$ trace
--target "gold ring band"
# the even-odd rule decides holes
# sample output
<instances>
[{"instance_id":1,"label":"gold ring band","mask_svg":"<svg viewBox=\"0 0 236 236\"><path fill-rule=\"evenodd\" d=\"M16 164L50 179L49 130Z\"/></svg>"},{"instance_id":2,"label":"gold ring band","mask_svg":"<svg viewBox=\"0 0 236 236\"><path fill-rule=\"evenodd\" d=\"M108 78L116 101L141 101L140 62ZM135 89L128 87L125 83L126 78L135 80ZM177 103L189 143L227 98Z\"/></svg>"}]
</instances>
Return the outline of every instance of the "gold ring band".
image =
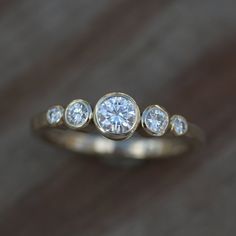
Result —
<instances>
[{"instance_id":1,"label":"gold ring band","mask_svg":"<svg viewBox=\"0 0 236 236\"><path fill-rule=\"evenodd\" d=\"M202 130L193 124L187 122L185 118L179 115L170 116L165 109L157 105L152 105L147 107L141 115L137 105L131 97L122 93L110 93L101 98L98 102L93 111L89 103L81 99L72 101L65 109L59 105L51 107L46 111L33 118L32 127L35 132L48 141L68 150L83 154L95 155L105 157L125 157L137 159L152 159L172 157L177 156L192 150L196 147L203 143L205 139Z\"/></svg>"}]
</instances>

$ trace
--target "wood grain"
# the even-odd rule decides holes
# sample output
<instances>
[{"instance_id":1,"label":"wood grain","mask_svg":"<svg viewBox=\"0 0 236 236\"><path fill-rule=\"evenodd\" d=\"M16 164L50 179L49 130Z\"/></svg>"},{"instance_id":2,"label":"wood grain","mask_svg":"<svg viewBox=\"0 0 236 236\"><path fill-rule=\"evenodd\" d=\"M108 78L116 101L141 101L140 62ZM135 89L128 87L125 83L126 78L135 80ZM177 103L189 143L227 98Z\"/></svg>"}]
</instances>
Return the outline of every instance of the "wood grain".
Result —
<instances>
[{"instance_id":1,"label":"wood grain","mask_svg":"<svg viewBox=\"0 0 236 236\"><path fill-rule=\"evenodd\" d=\"M117 0L109 1L79 0L48 0L36 1L28 0L16 1L1 1L0 16L0 98L1 118L0 149L0 235L7 236L54 236L74 235L89 236L116 236L197 235L232 236L236 234L235 220L236 216L235 188L236 184L236 131L235 117L236 113L236 27L235 2L230 0L173 0L165 1ZM75 98L84 98L94 104L97 99L109 91L123 91L134 97L142 108L151 103L159 103L173 113L181 113L203 128L207 135L207 144L200 151L189 156L178 159L158 162L150 162L145 165L130 169L110 166L93 158L80 157L54 148L41 142L30 132L29 121L34 114L55 103L66 103Z\"/></svg>"}]
</instances>

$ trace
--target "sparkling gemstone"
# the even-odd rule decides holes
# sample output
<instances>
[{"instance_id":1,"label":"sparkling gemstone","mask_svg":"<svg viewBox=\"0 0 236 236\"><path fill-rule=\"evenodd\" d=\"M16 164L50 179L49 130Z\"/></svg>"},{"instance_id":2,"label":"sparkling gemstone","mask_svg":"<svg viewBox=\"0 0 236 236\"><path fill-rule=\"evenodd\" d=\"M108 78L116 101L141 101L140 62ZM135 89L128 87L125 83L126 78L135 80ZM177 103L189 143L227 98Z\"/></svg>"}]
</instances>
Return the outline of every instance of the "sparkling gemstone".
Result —
<instances>
[{"instance_id":1,"label":"sparkling gemstone","mask_svg":"<svg viewBox=\"0 0 236 236\"><path fill-rule=\"evenodd\" d=\"M50 108L49 108L47 112L47 120L49 124L54 125L59 124L62 119L64 111L63 107L61 106L54 106Z\"/></svg>"},{"instance_id":2,"label":"sparkling gemstone","mask_svg":"<svg viewBox=\"0 0 236 236\"><path fill-rule=\"evenodd\" d=\"M171 123L172 129L175 133L176 135L180 136L186 134L186 133L188 130L188 124L185 118L179 115L174 115L171 119Z\"/></svg>"},{"instance_id":3,"label":"sparkling gemstone","mask_svg":"<svg viewBox=\"0 0 236 236\"><path fill-rule=\"evenodd\" d=\"M67 125L72 128L80 128L84 126L88 121L91 117L92 112L91 109L90 105L85 101L83 100L75 100L68 105L65 112L65 120Z\"/></svg>"},{"instance_id":4,"label":"sparkling gemstone","mask_svg":"<svg viewBox=\"0 0 236 236\"><path fill-rule=\"evenodd\" d=\"M147 130L150 133L156 136L160 136L164 135L168 127L169 123L169 117L167 112L162 108L156 105L153 105L146 108L143 114L142 121L143 125Z\"/></svg>"},{"instance_id":5,"label":"sparkling gemstone","mask_svg":"<svg viewBox=\"0 0 236 236\"><path fill-rule=\"evenodd\" d=\"M122 94L118 93L113 94L108 96L104 96L104 97L100 99L96 107L95 121L100 129L104 132L117 135L122 135L127 134L133 131L136 127L138 122L139 114L139 110L135 102L132 98L127 95Z\"/></svg>"}]
</instances>

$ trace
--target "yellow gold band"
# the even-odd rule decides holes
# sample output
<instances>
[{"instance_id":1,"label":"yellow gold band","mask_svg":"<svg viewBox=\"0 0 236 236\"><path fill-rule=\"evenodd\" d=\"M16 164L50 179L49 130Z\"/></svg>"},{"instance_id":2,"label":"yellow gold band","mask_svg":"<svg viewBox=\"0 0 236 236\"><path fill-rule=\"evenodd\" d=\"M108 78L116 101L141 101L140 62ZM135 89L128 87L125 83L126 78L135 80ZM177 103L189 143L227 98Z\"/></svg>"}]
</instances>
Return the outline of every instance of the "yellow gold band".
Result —
<instances>
[{"instance_id":1,"label":"yellow gold band","mask_svg":"<svg viewBox=\"0 0 236 236\"><path fill-rule=\"evenodd\" d=\"M192 124L189 124L188 132L183 136L179 137L172 134L168 134L163 137L151 137L144 133L140 126L133 136L133 137L127 140L117 141L108 139L99 134L92 122L82 131L72 130L63 125L57 127L53 127L48 124L45 113L33 118L32 126L34 131L43 138L51 143L68 150L81 154L86 154L107 157L126 157L138 159L153 159L166 158L178 156L193 150L204 142L204 135L201 129Z\"/></svg>"}]
</instances>

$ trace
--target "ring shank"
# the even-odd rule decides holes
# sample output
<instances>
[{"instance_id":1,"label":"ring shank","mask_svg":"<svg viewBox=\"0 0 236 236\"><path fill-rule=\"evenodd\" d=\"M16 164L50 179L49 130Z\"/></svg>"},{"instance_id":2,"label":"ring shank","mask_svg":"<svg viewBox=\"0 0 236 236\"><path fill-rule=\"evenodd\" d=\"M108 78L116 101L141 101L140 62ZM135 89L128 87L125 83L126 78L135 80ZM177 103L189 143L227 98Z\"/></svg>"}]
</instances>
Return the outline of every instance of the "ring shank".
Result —
<instances>
[{"instance_id":1,"label":"ring shank","mask_svg":"<svg viewBox=\"0 0 236 236\"><path fill-rule=\"evenodd\" d=\"M75 131L62 126L60 127L50 127L45 118L45 113L33 118L32 127L34 131L46 140L63 148L78 153L100 156L115 157L127 157L137 159L157 159L177 156L192 150L199 144L204 143L204 136L201 130L193 124L189 124L189 131L185 136L179 137L170 134L159 138L157 137L143 136L141 132L136 132L130 139L121 141L114 141L106 138L96 132L91 130L95 128L93 124L90 124L88 128L89 132Z\"/></svg>"}]
</instances>

